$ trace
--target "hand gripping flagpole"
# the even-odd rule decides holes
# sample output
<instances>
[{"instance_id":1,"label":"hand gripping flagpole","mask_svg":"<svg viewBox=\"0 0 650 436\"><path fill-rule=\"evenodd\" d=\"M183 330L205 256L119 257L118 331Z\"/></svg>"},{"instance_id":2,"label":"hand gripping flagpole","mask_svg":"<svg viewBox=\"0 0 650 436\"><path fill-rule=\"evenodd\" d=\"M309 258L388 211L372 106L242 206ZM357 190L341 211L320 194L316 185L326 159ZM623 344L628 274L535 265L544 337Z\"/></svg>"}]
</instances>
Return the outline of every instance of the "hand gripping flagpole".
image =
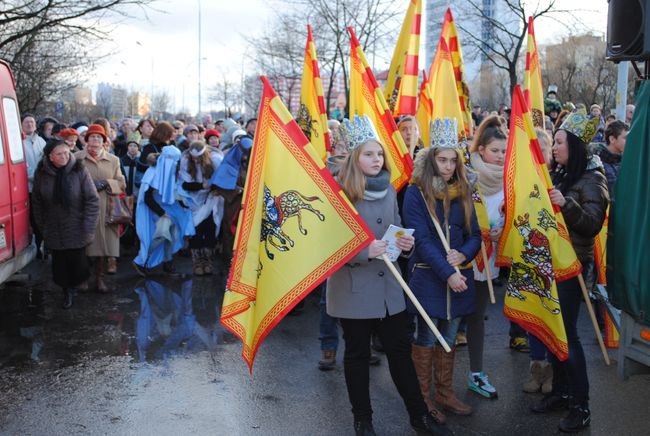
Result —
<instances>
[{"instance_id":1,"label":"hand gripping flagpole","mask_svg":"<svg viewBox=\"0 0 650 436\"><path fill-rule=\"evenodd\" d=\"M600 330L598 326L594 311L588 293L582 274L578 274L578 279L589 314L593 326L595 330L596 336L600 347L603 354L606 365L610 366L610 360L602 338Z\"/></svg>"},{"instance_id":2,"label":"hand gripping flagpole","mask_svg":"<svg viewBox=\"0 0 650 436\"><path fill-rule=\"evenodd\" d=\"M420 315L424 320L445 350L447 352L451 352L451 349L445 340L415 296L399 272L384 253L381 257L384 261L396 279L400 284L406 294L414 305Z\"/></svg>"},{"instance_id":3,"label":"hand gripping flagpole","mask_svg":"<svg viewBox=\"0 0 650 436\"><path fill-rule=\"evenodd\" d=\"M421 194L426 206L431 219L433 222L439 237L447 254L450 252L450 247L448 243L440 225L430 209L423 194L421 190L420 192ZM453 266L456 272L460 274L460 270L457 266Z\"/></svg>"},{"instance_id":4,"label":"hand gripping flagpole","mask_svg":"<svg viewBox=\"0 0 650 436\"><path fill-rule=\"evenodd\" d=\"M496 304L492 281L491 272L488 261L489 261L484 241L482 239L481 244L481 250L487 281L490 300L491 304Z\"/></svg>"}]
</instances>

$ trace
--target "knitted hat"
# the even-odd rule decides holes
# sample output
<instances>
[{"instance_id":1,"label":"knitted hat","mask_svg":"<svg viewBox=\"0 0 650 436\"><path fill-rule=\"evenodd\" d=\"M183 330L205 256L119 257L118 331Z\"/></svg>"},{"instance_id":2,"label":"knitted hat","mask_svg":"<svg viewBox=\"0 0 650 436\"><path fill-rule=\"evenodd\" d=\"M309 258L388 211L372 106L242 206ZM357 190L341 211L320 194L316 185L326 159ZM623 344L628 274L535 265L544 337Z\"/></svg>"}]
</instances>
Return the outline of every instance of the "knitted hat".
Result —
<instances>
[{"instance_id":1,"label":"knitted hat","mask_svg":"<svg viewBox=\"0 0 650 436\"><path fill-rule=\"evenodd\" d=\"M64 128L66 129L62 129L59 133L59 136L64 139L68 139L71 136L80 136L79 132L75 129L71 128Z\"/></svg>"},{"instance_id":2,"label":"knitted hat","mask_svg":"<svg viewBox=\"0 0 650 436\"><path fill-rule=\"evenodd\" d=\"M105 143L108 139L103 126L99 124L91 124L88 128L84 135L85 140L87 141L89 136L92 134L98 134L102 136Z\"/></svg>"},{"instance_id":3,"label":"knitted hat","mask_svg":"<svg viewBox=\"0 0 650 436\"><path fill-rule=\"evenodd\" d=\"M220 138L221 135L219 133L216 129L209 129L205 132L204 137L207 141L211 136L215 136L219 138Z\"/></svg>"}]
</instances>

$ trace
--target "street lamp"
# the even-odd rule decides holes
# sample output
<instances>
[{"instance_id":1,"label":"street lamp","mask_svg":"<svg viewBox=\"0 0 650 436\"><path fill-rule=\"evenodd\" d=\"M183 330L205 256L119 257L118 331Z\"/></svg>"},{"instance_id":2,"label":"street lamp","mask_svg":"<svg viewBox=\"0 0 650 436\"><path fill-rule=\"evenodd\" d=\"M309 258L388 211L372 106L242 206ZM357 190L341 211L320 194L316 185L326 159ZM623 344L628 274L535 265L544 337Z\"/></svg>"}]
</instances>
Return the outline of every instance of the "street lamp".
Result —
<instances>
[{"instance_id":1,"label":"street lamp","mask_svg":"<svg viewBox=\"0 0 650 436\"><path fill-rule=\"evenodd\" d=\"M197 115L200 119L201 113L201 108L202 104L201 97L201 38L201 2L202 1L198 0L198 113Z\"/></svg>"}]
</instances>

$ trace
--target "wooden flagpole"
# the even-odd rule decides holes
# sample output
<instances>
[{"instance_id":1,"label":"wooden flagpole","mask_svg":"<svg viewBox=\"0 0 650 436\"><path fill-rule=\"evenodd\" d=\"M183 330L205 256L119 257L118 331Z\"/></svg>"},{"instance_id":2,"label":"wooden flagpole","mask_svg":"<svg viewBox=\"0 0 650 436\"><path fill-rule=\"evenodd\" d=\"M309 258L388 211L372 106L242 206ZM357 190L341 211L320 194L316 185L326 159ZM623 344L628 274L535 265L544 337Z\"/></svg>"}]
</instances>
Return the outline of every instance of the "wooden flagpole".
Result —
<instances>
[{"instance_id":1,"label":"wooden flagpole","mask_svg":"<svg viewBox=\"0 0 650 436\"><path fill-rule=\"evenodd\" d=\"M485 271L487 279L489 293L491 305L496 303L493 286L492 281L491 272L488 261L489 261L484 241L482 239L481 244L481 251L483 259Z\"/></svg>"},{"instance_id":2,"label":"wooden flagpole","mask_svg":"<svg viewBox=\"0 0 650 436\"><path fill-rule=\"evenodd\" d=\"M399 272L384 253L381 257L389 268L391 272L400 284L404 291L416 308L421 317L423 318L429 327L445 350L446 352L450 352L451 350L449 346L424 309L406 283Z\"/></svg>"},{"instance_id":3,"label":"wooden flagpole","mask_svg":"<svg viewBox=\"0 0 650 436\"><path fill-rule=\"evenodd\" d=\"M578 278L585 302L594 328L599 345L603 354L606 365L610 366L610 361L607 350L605 347L600 330L598 326L595 314L588 293L582 274L578 274Z\"/></svg>"}]
</instances>

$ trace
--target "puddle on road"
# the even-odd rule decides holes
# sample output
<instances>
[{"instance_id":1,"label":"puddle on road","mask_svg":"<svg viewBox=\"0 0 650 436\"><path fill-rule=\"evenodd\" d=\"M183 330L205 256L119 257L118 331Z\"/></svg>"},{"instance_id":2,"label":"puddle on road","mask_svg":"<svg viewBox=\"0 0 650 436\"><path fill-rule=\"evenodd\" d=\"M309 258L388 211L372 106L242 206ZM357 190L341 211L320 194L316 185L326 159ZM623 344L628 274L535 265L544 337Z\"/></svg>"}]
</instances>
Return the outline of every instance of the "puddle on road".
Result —
<instances>
[{"instance_id":1,"label":"puddle on road","mask_svg":"<svg viewBox=\"0 0 650 436\"><path fill-rule=\"evenodd\" d=\"M180 280L165 277L163 281L143 280L107 296L89 292L78 295L72 309L64 310L59 308L61 297L59 290L43 290L37 286L33 288L5 287L0 293L0 369L27 369L34 367L58 368L77 364L96 357L109 356L132 356L134 362L160 362L171 357L208 350L213 352L219 344L236 342L234 336L223 328L219 322L223 291L216 290L217 278L205 278Z\"/></svg>"}]
</instances>

